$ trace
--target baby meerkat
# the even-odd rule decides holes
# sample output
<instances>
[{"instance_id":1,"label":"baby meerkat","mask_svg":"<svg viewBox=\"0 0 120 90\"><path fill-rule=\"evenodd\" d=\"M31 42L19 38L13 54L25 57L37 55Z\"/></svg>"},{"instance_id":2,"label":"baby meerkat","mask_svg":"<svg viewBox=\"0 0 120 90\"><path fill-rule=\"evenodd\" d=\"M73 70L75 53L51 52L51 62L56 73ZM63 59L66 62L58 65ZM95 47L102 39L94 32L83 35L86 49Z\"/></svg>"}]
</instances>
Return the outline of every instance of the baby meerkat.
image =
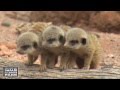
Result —
<instances>
[{"instance_id":1,"label":"baby meerkat","mask_svg":"<svg viewBox=\"0 0 120 90\"><path fill-rule=\"evenodd\" d=\"M50 58L48 60L44 60L44 62L46 62L46 63L42 64L45 65L47 62L47 66L49 68L54 68L54 67L57 62L59 54L60 56L65 50L64 51L63 47L65 41L65 37L64 39L65 34L63 29L57 26L53 25L52 25L48 27L43 31L42 36L43 42L42 40L42 45L45 50L46 48L46 55L47 53L46 58Z\"/></svg>"},{"instance_id":2,"label":"baby meerkat","mask_svg":"<svg viewBox=\"0 0 120 90\"><path fill-rule=\"evenodd\" d=\"M27 23L29 22L25 23L22 23L17 26L16 29L17 34L20 35L20 34L25 32L30 31L37 33L41 32L50 25L52 25L52 23L50 22L47 23L43 22L35 22Z\"/></svg>"},{"instance_id":3,"label":"baby meerkat","mask_svg":"<svg viewBox=\"0 0 120 90\"><path fill-rule=\"evenodd\" d=\"M71 28L71 30L69 30L66 34L66 41L64 45L67 48L75 55L73 59L72 60L74 61L68 60L68 62L71 66L72 68L72 63L75 61L77 64L79 68L86 69L94 69L98 68L100 60L101 60L101 47L99 42L96 36L97 35L93 35L95 34L85 32L83 29L79 28ZM72 53L71 56L72 58ZM67 63L66 64L67 66Z\"/></svg>"},{"instance_id":4,"label":"baby meerkat","mask_svg":"<svg viewBox=\"0 0 120 90\"><path fill-rule=\"evenodd\" d=\"M22 54L27 54L28 56L28 61L24 64L28 65L31 65L35 62L38 57L40 53L40 49L39 51L40 47L39 49L40 43L39 38L35 33L31 32L24 32L26 33L22 33L18 38L16 42L17 46L17 51L16 49L17 53Z\"/></svg>"}]
</instances>

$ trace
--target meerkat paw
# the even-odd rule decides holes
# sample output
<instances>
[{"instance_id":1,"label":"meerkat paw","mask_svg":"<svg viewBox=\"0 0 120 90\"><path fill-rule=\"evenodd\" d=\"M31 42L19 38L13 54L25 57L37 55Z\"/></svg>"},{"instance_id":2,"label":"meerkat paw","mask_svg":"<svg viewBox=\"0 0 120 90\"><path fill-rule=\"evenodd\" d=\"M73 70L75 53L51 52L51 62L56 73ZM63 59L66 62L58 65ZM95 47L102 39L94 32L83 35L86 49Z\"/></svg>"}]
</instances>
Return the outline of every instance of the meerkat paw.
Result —
<instances>
[{"instance_id":1,"label":"meerkat paw","mask_svg":"<svg viewBox=\"0 0 120 90\"><path fill-rule=\"evenodd\" d=\"M61 65L59 69L61 70L59 71L62 71L69 68L68 67L67 65Z\"/></svg>"},{"instance_id":2,"label":"meerkat paw","mask_svg":"<svg viewBox=\"0 0 120 90\"><path fill-rule=\"evenodd\" d=\"M47 69L46 65L41 65L39 71L42 72L46 71Z\"/></svg>"},{"instance_id":3,"label":"meerkat paw","mask_svg":"<svg viewBox=\"0 0 120 90\"><path fill-rule=\"evenodd\" d=\"M53 65L49 65L47 67L50 69L52 69L56 66Z\"/></svg>"},{"instance_id":4,"label":"meerkat paw","mask_svg":"<svg viewBox=\"0 0 120 90\"><path fill-rule=\"evenodd\" d=\"M83 67L82 70L89 70L89 67Z\"/></svg>"},{"instance_id":5,"label":"meerkat paw","mask_svg":"<svg viewBox=\"0 0 120 90\"><path fill-rule=\"evenodd\" d=\"M32 66L34 64L32 62L28 61L24 63L26 64L24 65L28 66Z\"/></svg>"},{"instance_id":6,"label":"meerkat paw","mask_svg":"<svg viewBox=\"0 0 120 90\"><path fill-rule=\"evenodd\" d=\"M68 64L67 67L69 69L74 69L74 65L72 64Z\"/></svg>"}]
</instances>

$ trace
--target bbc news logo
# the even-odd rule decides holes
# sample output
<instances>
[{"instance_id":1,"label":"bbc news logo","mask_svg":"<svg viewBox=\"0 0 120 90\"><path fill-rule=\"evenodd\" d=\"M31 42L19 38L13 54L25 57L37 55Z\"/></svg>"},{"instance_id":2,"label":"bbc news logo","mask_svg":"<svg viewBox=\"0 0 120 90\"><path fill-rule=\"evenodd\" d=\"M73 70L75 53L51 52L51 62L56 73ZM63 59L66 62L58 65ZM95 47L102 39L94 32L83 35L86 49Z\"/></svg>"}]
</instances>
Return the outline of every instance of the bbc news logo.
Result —
<instances>
[{"instance_id":1,"label":"bbc news logo","mask_svg":"<svg viewBox=\"0 0 120 90\"><path fill-rule=\"evenodd\" d=\"M3 67L3 76L8 77L17 77L18 75L18 67Z\"/></svg>"}]
</instances>

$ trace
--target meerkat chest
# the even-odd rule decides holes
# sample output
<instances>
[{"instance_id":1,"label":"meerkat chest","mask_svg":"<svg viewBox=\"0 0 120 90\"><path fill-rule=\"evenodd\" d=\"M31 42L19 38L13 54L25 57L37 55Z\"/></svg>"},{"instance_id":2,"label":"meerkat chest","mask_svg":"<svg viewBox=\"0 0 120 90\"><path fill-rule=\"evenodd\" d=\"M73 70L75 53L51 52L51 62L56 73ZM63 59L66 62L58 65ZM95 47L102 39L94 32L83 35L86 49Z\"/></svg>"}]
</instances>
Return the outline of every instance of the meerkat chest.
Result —
<instances>
[{"instance_id":1,"label":"meerkat chest","mask_svg":"<svg viewBox=\"0 0 120 90\"><path fill-rule=\"evenodd\" d=\"M49 49L49 51L57 55L60 55L63 51L61 47L57 48L53 48Z\"/></svg>"},{"instance_id":2,"label":"meerkat chest","mask_svg":"<svg viewBox=\"0 0 120 90\"><path fill-rule=\"evenodd\" d=\"M41 53L37 50L36 50L31 54L35 56L36 56L40 54Z\"/></svg>"},{"instance_id":3,"label":"meerkat chest","mask_svg":"<svg viewBox=\"0 0 120 90\"><path fill-rule=\"evenodd\" d=\"M90 52L87 48L80 48L82 49L72 51L79 57L83 57L87 56Z\"/></svg>"},{"instance_id":4,"label":"meerkat chest","mask_svg":"<svg viewBox=\"0 0 120 90\"><path fill-rule=\"evenodd\" d=\"M77 55L77 56L82 57L86 55L86 53L81 51L77 52L74 53Z\"/></svg>"}]
</instances>

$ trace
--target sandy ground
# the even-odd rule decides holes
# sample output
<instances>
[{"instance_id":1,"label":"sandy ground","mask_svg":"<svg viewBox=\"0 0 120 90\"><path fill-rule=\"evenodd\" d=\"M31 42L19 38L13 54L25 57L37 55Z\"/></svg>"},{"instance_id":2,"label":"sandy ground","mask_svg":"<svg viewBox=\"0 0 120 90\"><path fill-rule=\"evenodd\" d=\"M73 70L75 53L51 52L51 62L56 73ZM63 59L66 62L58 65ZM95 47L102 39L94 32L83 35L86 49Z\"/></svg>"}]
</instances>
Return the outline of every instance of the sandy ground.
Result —
<instances>
[{"instance_id":1,"label":"sandy ground","mask_svg":"<svg viewBox=\"0 0 120 90\"><path fill-rule=\"evenodd\" d=\"M27 59L26 55L23 56L16 53L16 46L15 42L17 37L15 27L16 29L16 25L22 22L24 21L22 21L9 18L8 17L3 14L5 13L0 12L0 57L1 57L11 60L16 60L21 62L25 62L26 58ZM100 35L100 39L99 39L103 48L103 60L101 62L101 66L103 66L103 65L107 67L119 67L120 65L120 35L118 34L110 33L106 33L94 31ZM1 24L5 22L9 22L10 23L10 27L8 27ZM37 63L39 62L38 60Z\"/></svg>"}]
</instances>

